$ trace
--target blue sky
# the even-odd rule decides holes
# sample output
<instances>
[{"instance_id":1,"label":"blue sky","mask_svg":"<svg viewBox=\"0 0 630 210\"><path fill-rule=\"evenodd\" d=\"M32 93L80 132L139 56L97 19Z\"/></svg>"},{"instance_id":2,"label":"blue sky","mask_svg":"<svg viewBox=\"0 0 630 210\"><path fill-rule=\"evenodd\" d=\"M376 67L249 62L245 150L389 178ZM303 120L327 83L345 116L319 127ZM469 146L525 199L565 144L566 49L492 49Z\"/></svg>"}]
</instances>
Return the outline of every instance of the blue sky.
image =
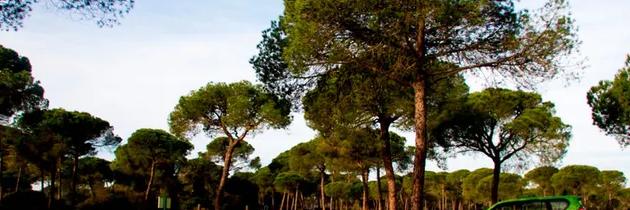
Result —
<instances>
[{"instance_id":1,"label":"blue sky","mask_svg":"<svg viewBox=\"0 0 630 210\"><path fill-rule=\"evenodd\" d=\"M116 133L125 139L135 130L141 128L161 128L167 130L167 117L181 96L210 82L232 82L242 80L255 81L255 75L248 61L257 51L255 47L260 39L261 31L268 27L270 22L282 13L282 1L259 0L255 1L214 1L192 0L177 1L155 0L139 0L130 14L121 20L122 24L111 28L99 28L93 23L40 4L25 22L25 27L16 32L0 32L0 44L17 51L31 60L36 79L40 80L45 88L51 107L61 107L71 110L85 111L109 121L115 128ZM630 53L630 30L628 26L630 2L621 0L608 0L605 4L598 1L582 0L571 2L573 15L579 28L579 37L582 42L579 55L586 58L586 67L582 72L580 80L569 83L559 80L541 84L538 90L544 98L556 104L557 113L567 123L573 126L573 136L569 150L561 165L576 164L592 165L604 170L621 170L630 178L630 151L621 149L613 138L606 136L592 124L585 94L591 86L604 79L611 79L623 64L626 54ZM254 136L250 141L263 163L267 163L278 154L298 143L311 139L315 133L306 126L300 113L295 113L293 123L288 129L263 132ZM449 169L491 167L491 161L483 156L463 156L448 160ZM193 140L196 149L194 153L204 148L210 139L201 135ZM98 155L110 159L114 156L105 150ZM541 1L529 1L521 7L528 7ZM479 90L483 85L471 84L474 90ZM412 133L403 133L412 142ZM429 169L438 170L434 164L430 163Z\"/></svg>"}]
</instances>

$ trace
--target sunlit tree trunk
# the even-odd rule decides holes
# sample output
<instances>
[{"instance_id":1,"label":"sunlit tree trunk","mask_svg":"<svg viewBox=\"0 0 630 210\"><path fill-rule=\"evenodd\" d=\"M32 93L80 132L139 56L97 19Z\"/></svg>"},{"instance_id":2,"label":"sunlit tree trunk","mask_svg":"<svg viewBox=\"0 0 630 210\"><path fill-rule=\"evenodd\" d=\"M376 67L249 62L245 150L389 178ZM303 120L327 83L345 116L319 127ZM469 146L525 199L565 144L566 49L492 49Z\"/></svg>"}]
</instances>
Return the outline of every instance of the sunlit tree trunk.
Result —
<instances>
[{"instance_id":1,"label":"sunlit tree trunk","mask_svg":"<svg viewBox=\"0 0 630 210\"><path fill-rule=\"evenodd\" d=\"M369 169L364 169L361 174L362 180L363 193L362 194L362 210L368 210L368 194L369 190L368 181L369 173Z\"/></svg>"},{"instance_id":2,"label":"sunlit tree trunk","mask_svg":"<svg viewBox=\"0 0 630 210\"><path fill-rule=\"evenodd\" d=\"M152 160L151 165L149 180L148 180L146 189L145 190L144 200L147 201L149 200L150 191L153 183L155 171L156 164L155 160Z\"/></svg>"},{"instance_id":3,"label":"sunlit tree trunk","mask_svg":"<svg viewBox=\"0 0 630 210\"><path fill-rule=\"evenodd\" d=\"M224 166L222 172L221 178L216 192L214 206L215 210L221 210L221 202L222 200L224 187L227 179L229 175L229 172L232 160L232 156L233 152L239 141L240 140L234 140L230 139L230 143L226 151L224 159Z\"/></svg>"},{"instance_id":4,"label":"sunlit tree trunk","mask_svg":"<svg viewBox=\"0 0 630 210\"><path fill-rule=\"evenodd\" d=\"M427 117L426 100L426 83L425 78L419 77L413 85L415 102L415 111L414 115L415 123L415 143L416 151L414 157L413 183L412 206L412 210L419 210L422 208L424 201L424 182L426 162L428 142L427 133L427 125L426 121ZM424 25L423 23L418 25Z\"/></svg>"},{"instance_id":5,"label":"sunlit tree trunk","mask_svg":"<svg viewBox=\"0 0 630 210\"><path fill-rule=\"evenodd\" d=\"M378 166L376 167L377 191L377 196L376 194L377 202L377 210L382 210L382 200L381 183L380 170L380 166Z\"/></svg>"}]
</instances>

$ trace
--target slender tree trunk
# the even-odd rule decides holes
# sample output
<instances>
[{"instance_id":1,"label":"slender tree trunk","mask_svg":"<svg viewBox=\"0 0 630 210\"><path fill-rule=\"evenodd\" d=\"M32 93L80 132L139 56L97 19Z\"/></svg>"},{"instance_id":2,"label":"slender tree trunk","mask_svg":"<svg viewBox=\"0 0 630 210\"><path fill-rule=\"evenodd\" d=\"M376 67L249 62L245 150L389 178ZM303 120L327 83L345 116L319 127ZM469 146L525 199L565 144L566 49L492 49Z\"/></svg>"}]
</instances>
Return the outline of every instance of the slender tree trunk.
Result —
<instances>
[{"instance_id":1,"label":"slender tree trunk","mask_svg":"<svg viewBox=\"0 0 630 210\"><path fill-rule=\"evenodd\" d=\"M296 185L295 196L293 207L293 210L297 210L298 201L299 189L299 184L297 187Z\"/></svg>"},{"instance_id":2,"label":"slender tree trunk","mask_svg":"<svg viewBox=\"0 0 630 210\"><path fill-rule=\"evenodd\" d=\"M387 198L388 210L396 210L397 204L396 196L396 192L395 176L393 167L391 150L389 129L392 122L392 120L385 117L379 117L380 131L380 138L382 142L384 147L381 151L381 155L383 160L383 165L385 169L387 182L387 190L388 188Z\"/></svg>"},{"instance_id":3,"label":"slender tree trunk","mask_svg":"<svg viewBox=\"0 0 630 210\"><path fill-rule=\"evenodd\" d=\"M275 199L275 195L276 193L274 187L272 187L272 191L271 202L272 210L276 210Z\"/></svg>"},{"instance_id":4,"label":"slender tree trunk","mask_svg":"<svg viewBox=\"0 0 630 210\"><path fill-rule=\"evenodd\" d=\"M427 125L426 121L427 117L426 100L426 83L425 78L419 78L413 85L415 96L415 111L414 115L415 123L415 145L416 149L414 157L413 178L412 210L422 210L424 199L424 180L428 145L427 130Z\"/></svg>"},{"instance_id":5,"label":"slender tree trunk","mask_svg":"<svg viewBox=\"0 0 630 210\"><path fill-rule=\"evenodd\" d=\"M501 166L500 160L493 158L494 165L492 181L491 196L491 200L492 204L497 203L498 199L499 182L500 178Z\"/></svg>"},{"instance_id":6,"label":"slender tree trunk","mask_svg":"<svg viewBox=\"0 0 630 210\"><path fill-rule=\"evenodd\" d=\"M62 196L63 181L62 172L62 162L60 159L59 163L59 167L57 167L57 176L59 180L58 179L57 196L57 200L61 200Z\"/></svg>"},{"instance_id":7,"label":"slender tree trunk","mask_svg":"<svg viewBox=\"0 0 630 210\"><path fill-rule=\"evenodd\" d=\"M74 204L76 200L76 189L78 177L78 171L79 155L75 154L73 157L72 163L72 167L71 184L70 200L72 204Z\"/></svg>"},{"instance_id":8,"label":"slender tree trunk","mask_svg":"<svg viewBox=\"0 0 630 210\"><path fill-rule=\"evenodd\" d=\"M148 181L146 189L145 188L144 199L146 201L150 200L149 199L150 192L153 184L153 181L155 173L156 161L154 160L152 160L151 165L149 181Z\"/></svg>"},{"instance_id":9,"label":"slender tree trunk","mask_svg":"<svg viewBox=\"0 0 630 210\"><path fill-rule=\"evenodd\" d=\"M368 196L369 188L368 183L369 171L369 167L368 169L364 169L361 174L362 180L363 193L362 194L362 210L368 210Z\"/></svg>"},{"instance_id":10,"label":"slender tree trunk","mask_svg":"<svg viewBox=\"0 0 630 210\"><path fill-rule=\"evenodd\" d=\"M45 179L44 170L40 169L40 173L41 177L39 178L41 178L40 182L41 186L41 192L44 193L45 193L44 190L45 190L44 187L45 183L44 182Z\"/></svg>"},{"instance_id":11,"label":"slender tree trunk","mask_svg":"<svg viewBox=\"0 0 630 210\"><path fill-rule=\"evenodd\" d=\"M214 207L215 210L221 210L221 203L223 195L223 192L226 181L229 175L230 166L231 166L233 152L235 148L239 142L236 140L233 144L231 139L230 144L227 149L224 158L224 165L219 185L216 191Z\"/></svg>"},{"instance_id":12,"label":"slender tree trunk","mask_svg":"<svg viewBox=\"0 0 630 210\"><path fill-rule=\"evenodd\" d=\"M325 193L324 189L325 179L324 181L325 172L324 170L320 170L320 186L321 206L322 210L326 210Z\"/></svg>"},{"instance_id":13,"label":"slender tree trunk","mask_svg":"<svg viewBox=\"0 0 630 210\"><path fill-rule=\"evenodd\" d=\"M14 191L14 192L18 192L19 190L20 183L22 174L23 167L20 165L18 168L18 172L16 180L16 185Z\"/></svg>"},{"instance_id":14,"label":"slender tree trunk","mask_svg":"<svg viewBox=\"0 0 630 210\"><path fill-rule=\"evenodd\" d=\"M382 202L381 182L380 171L380 167L378 166L376 167L377 189L377 210L381 210L383 209Z\"/></svg>"},{"instance_id":15,"label":"slender tree trunk","mask_svg":"<svg viewBox=\"0 0 630 210\"><path fill-rule=\"evenodd\" d=\"M50 172L51 176L50 177L49 195L48 204L48 208L51 210L54 204L55 192L55 183L57 171L56 166L52 166Z\"/></svg>"},{"instance_id":16,"label":"slender tree trunk","mask_svg":"<svg viewBox=\"0 0 630 210\"><path fill-rule=\"evenodd\" d=\"M286 194L288 193L284 192L283 191L283 195L281 200L281 204L279 209L282 210L283 210L284 205L286 197Z\"/></svg>"},{"instance_id":17,"label":"slender tree trunk","mask_svg":"<svg viewBox=\"0 0 630 210\"><path fill-rule=\"evenodd\" d=\"M3 170L4 152L4 148L2 143L2 139L0 139L0 204L3 198L3 184L2 180L3 174Z\"/></svg>"},{"instance_id":18,"label":"slender tree trunk","mask_svg":"<svg viewBox=\"0 0 630 210\"><path fill-rule=\"evenodd\" d=\"M330 210L334 210L335 209L334 206L334 199L331 195L330 198Z\"/></svg>"}]
</instances>

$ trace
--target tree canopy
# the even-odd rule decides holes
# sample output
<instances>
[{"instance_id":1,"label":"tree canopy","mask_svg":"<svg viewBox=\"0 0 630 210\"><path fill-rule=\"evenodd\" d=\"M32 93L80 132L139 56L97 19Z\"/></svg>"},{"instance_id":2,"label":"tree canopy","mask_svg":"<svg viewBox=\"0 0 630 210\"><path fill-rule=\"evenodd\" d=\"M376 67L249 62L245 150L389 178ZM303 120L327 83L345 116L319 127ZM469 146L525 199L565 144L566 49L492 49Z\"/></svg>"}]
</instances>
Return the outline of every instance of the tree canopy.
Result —
<instances>
[{"instance_id":1,"label":"tree canopy","mask_svg":"<svg viewBox=\"0 0 630 210\"><path fill-rule=\"evenodd\" d=\"M462 108L453 112L450 118L443 121L430 133L443 147L460 153L479 152L492 159L494 166L494 180L492 190L492 203L498 201L499 177L502 164L511 159L516 159L518 164L525 164L533 157L539 157L539 162L543 164L553 163L562 158L566 152L570 135L570 126L564 124L560 118L554 115L554 105L549 102L543 102L539 94L533 93L503 89L490 88L483 91L471 94Z\"/></svg>"},{"instance_id":2,"label":"tree canopy","mask_svg":"<svg viewBox=\"0 0 630 210\"><path fill-rule=\"evenodd\" d=\"M587 94L587 102L592 110L592 114L593 124L597 126L601 129L608 135L614 136L618 140L620 145L625 146L630 145L630 60L630 54L626 59L625 66L619 70L612 81L609 80L601 81L595 86L591 87Z\"/></svg>"},{"instance_id":3,"label":"tree canopy","mask_svg":"<svg viewBox=\"0 0 630 210\"><path fill-rule=\"evenodd\" d=\"M73 1L57 0L42 1L40 0L9 0L0 2L0 30L17 30L23 26L24 20L29 16L33 9L39 3L46 2L50 7L71 13L77 15L83 19L94 20L98 26L112 26L119 23L119 19L129 12L134 6L134 0L77 0Z\"/></svg>"},{"instance_id":4,"label":"tree canopy","mask_svg":"<svg viewBox=\"0 0 630 210\"><path fill-rule=\"evenodd\" d=\"M283 52L283 56L292 72L299 74L309 74L314 71L325 72L336 70L343 65L360 65L364 71L369 71L397 82L406 88L412 88L414 93L414 128L416 132L414 165L413 210L419 210L422 206L424 171L428 149L430 142L427 138L427 88L432 83L464 71L483 70L493 71L502 78L522 84L531 84L542 79L552 78L562 71L563 57L572 53L577 43L573 22L567 10L565 1L549 1L537 12L531 13L526 10L516 10L513 1L389 1L385 2L318 0L285 0L284 18L281 22L289 40Z\"/></svg>"}]
</instances>

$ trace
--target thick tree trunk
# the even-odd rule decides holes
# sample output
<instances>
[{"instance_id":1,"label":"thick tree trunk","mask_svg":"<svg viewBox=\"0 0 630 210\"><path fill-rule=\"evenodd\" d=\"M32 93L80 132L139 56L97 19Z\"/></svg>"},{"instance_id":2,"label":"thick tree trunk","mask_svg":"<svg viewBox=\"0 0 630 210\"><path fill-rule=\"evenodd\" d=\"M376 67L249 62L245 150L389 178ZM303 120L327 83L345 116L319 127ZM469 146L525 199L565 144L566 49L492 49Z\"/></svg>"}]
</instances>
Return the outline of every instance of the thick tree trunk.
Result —
<instances>
[{"instance_id":1,"label":"thick tree trunk","mask_svg":"<svg viewBox=\"0 0 630 210\"><path fill-rule=\"evenodd\" d=\"M417 82L413 83L413 87L415 94L415 111L414 115L415 123L415 145L416 149L414 157L412 201L412 210L421 210L424 202L424 180L428 145L427 130L427 126L426 119L427 121L426 92L426 82L424 78L420 78Z\"/></svg>"},{"instance_id":2,"label":"thick tree trunk","mask_svg":"<svg viewBox=\"0 0 630 210\"><path fill-rule=\"evenodd\" d=\"M388 194L387 195L387 202L388 208L386 209L392 210L396 210L397 205L396 194L395 176L393 167L391 149L390 141L389 128L391 124L391 119L385 119L381 118L379 121L380 127L380 138L383 144L383 149L381 150L381 154L383 161L383 165L385 169L386 174Z\"/></svg>"},{"instance_id":3,"label":"thick tree trunk","mask_svg":"<svg viewBox=\"0 0 630 210\"><path fill-rule=\"evenodd\" d=\"M500 178L501 166L500 160L493 160L494 164L493 174L492 181L491 196L491 200L492 204L497 203L498 199L499 182Z\"/></svg>"},{"instance_id":4,"label":"thick tree trunk","mask_svg":"<svg viewBox=\"0 0 630 210\"><path fill-rule=\"evenodd\" d=\"M382 202L381 182L380 171L380 167L378 166L376 167L377 191L377 210L381 210L383 209Z\"/></svg>"},{"instance_id":5,"label":"thick tree trunk","mask_svg":"<svg viewBox=\"0 0 630 210\"><path fill-rule=\"evenodd\" d=\"M325 172L324 170L320 170L320 195L321 197L320 201L321 207L322 210L326 210L325 193L324 189L325 179L324 181Z\"/></svg>"},{"instance_id":6,"label":"thick tree trunk","mask_svg":"<svg viewBox=\"0 0 630 210\"><path fill-rule=\"evenodd\" d=\"M219 185L216 191L214 207L215 210L221 210L221 202L222 200L224 187L227 179L229 175L230 166L231 166L233 152L235 148L238 143L238 141L234 141L234 143L230 142L230 143L226 151L226 153L224 159L224 165Z\"/></svg>"},{"instance_id":7,"label":"thick tree trunk","mask_svg":"<svg viewBox=\"0 0 630 210\"><path fill-rule=\"evenodd\" d=\"M369 169L364 169L361 174L362 180L363 193L362 194L362 210L368 210L368 194L369 190L368 181L369 173Z\"/></svg>"},{"instance_id":8,"label":"thick tree trunk","mask_svg":"<svg viewBox=\"0 0 630 210\"><path fill-rule=\"evenodd\" d=\"M155 170L156 164L155 160L152 160L151 165L149 181L148 181L146 189L145 188L144 200L147 201L149 200L150 191L152 187L154 177L155 173Z\"/></svg>"}]
</instances>

